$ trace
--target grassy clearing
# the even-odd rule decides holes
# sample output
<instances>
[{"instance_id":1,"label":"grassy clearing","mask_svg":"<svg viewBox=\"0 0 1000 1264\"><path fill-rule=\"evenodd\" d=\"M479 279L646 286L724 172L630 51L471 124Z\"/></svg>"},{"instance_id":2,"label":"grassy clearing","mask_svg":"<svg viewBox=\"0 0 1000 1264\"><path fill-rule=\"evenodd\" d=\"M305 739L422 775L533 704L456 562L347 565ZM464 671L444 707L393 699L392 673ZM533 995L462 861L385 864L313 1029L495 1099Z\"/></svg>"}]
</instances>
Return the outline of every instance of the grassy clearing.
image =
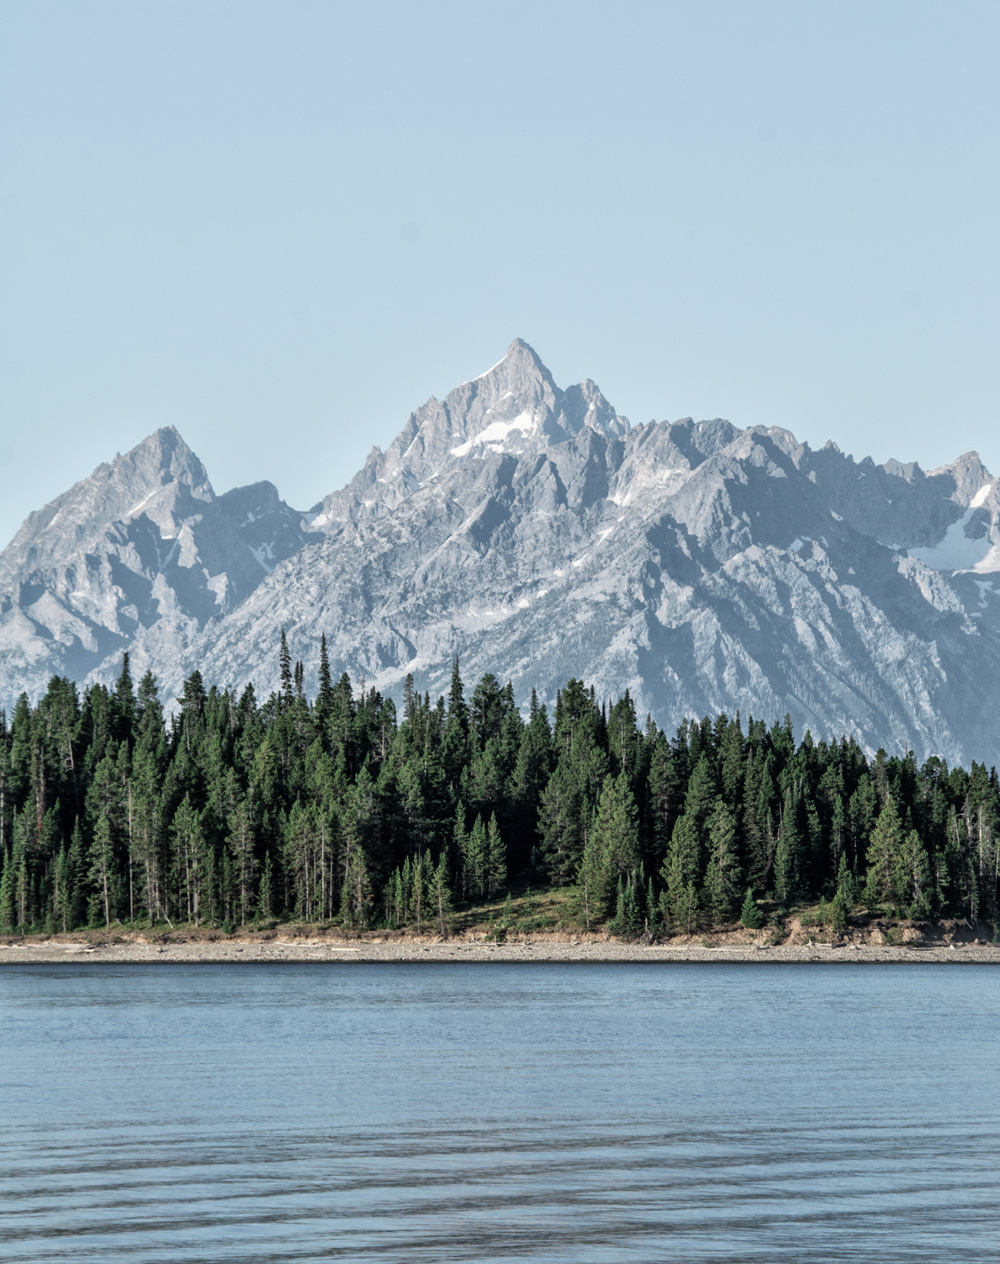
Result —
<instances>
[{"instance_id":1,"label":"grassy clearing","mask_svg":"<svg viewBox=\"0 0 1000 1264\"><path fill-rule=\"evenodd\" d=\"M855 905L840 926L829 901L787 907L762 899L756 902L764 924L756 931L749 930L736 921L724 926L699 926L691 934L667 933L662 939L708 947L755 942L772 946L851 942L897 946L914 942L999 943L1000 927L949 920L919 923L892 916L889 909L870 910ZM344 927L338 919L318 923L272 918L249 921L245 926L158 922L152 927L148 921L86 928L65 935L51 929L25 928L4 939L47 939L51 937L95 945L144 941L162 944L225 941L229 938L261 942L317 938L354 939L408 938L419 935L415 924L397 930L375 923L364 931ZM603 924L592 924L588 931L582 912L579 890L575 886L548 888L519 883L493 900L476 904L459 904L450 916L449 935L454 938L500 942L535 936L573 937L606 933ZM420 929L419 938L434 939L439 935L436 920L427 916Z\"/></svg>"},{"instance_id":2,"label":"grassy clearing","mask_svg":"<svg viewBox=\"0 0 1000 1264\"><path fill-rule=\"evenodd\" d=\"M486 903L457 908L452 920L452 934L464 936L511 936L534 933L558 932L569 933L584 930L584 924L580 915L577 887L532 889L525 886L511 889L510 893Z\"/></svg>"}]
</instances>

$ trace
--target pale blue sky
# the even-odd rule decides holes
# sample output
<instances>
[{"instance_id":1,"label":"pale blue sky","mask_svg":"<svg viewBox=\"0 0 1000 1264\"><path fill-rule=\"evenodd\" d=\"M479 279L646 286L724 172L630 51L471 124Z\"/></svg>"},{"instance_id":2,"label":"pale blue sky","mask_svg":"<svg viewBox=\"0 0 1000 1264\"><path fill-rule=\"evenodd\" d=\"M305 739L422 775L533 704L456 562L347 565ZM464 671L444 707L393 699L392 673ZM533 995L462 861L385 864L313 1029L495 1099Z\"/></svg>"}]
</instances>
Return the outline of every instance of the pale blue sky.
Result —
<instances>
[{"instance_id":1,"label":"pale blue sky","mask_svg":"<svg viewBox=\"0 0 1000 1264\"><path fill-rule=\"evenodd\" d=\"M676 3L379 3L0 0L0 537L6 543L26 514L160 425L175 424L206 464L217 491L265 476L302 509L352 476L372 442L389 443L414 407L492 365L516 335L532 343L563 386L589 375L632 421L689 415L785 426L816 447L830 438L859 457L917 459L928 469L972 447L1000 474L998 415L998 137L1000 6L994 2Z\"/></svg>"}]
</instances>

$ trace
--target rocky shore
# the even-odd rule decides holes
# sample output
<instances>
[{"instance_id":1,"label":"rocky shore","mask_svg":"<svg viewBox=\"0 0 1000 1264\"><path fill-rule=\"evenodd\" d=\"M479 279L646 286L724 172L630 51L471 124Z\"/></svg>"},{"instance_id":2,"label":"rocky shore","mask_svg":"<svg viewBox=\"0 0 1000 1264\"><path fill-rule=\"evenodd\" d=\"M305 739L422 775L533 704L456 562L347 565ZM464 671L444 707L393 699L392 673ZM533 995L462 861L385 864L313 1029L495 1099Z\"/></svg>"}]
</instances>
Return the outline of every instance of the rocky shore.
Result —
<instances>
[{"instance_id":1,"label":"rocky shore","mask_svg":"<svg viewBox=\"0 0 1000 1264\"><path fill-rule=\"evenodd\" d=\"M441 939L432 937L367 935L348 939L313 935L263 936L250 933L243 936L143 935L114 936L84 935L5 937L0 941L0 966L66 962L93 964L159 963L334 962L750 962L756 964L810 962L842 963L1000 963L1000 946L979 938L915 939L899 944L873 942L869 936L862 942L825 942L802 940L775 944L759 938L740 943L723 936L717 941L681 937L654 944L626 943L597 934L522 936L498 944L479 937Z\"/></svg>"}]
</instances>

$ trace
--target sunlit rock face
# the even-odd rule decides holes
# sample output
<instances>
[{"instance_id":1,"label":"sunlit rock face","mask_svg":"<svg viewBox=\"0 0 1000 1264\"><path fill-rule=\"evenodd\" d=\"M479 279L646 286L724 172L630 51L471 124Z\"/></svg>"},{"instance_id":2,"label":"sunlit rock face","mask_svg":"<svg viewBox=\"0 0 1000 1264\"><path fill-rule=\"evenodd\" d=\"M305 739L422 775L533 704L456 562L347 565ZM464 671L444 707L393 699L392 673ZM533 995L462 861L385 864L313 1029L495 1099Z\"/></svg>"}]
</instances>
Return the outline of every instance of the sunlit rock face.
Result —
<instances>
[{"instance_id":1,"label":"sunlit rock face","mask_svg":"<svg viewBox=\"0 0 1000 1264\"><path fill-rule=\"evenodd\" d=\"M37 697L53 675L65 675L80 682L117 675L123 650L131 651L134 668L170 675L202 628L236 609L277 564L301 548L311 534L301 517L279 499L276 489L267 481L216 496L201 462L172 427L158 431L125 455L116 457L29 518L0 557L0 698L7 707L22 689Z\"/></svg>"},{"instance_id":2,"label":"sunlit rock face","mask_svg":"<svg viewBox=\"0 0 1000 1264\"><path fill-rule=\"evenodd\" d=\"M590 380L562 391L532 349L518 339L494 368L417 410L385 453L375 448L360 472L301 519L264 483L216 498L201 465L173 431L162 431L31 518L0 559L3 681L8 700L23 687L36 692L54 671L93 679L114 676L124 647L157 673L168 701L196 665L210 682L238 689L251 679L264 695L277 684L277 647L282 629L314 688L320 636L325 633L334 670L391 693L410 675L421 690L444 692L455 653L469 682L488 670L549 702L569 676L582 676L608 698L629 688L639 710L666 726L721 710L772 720L786 714L817 738L854 734L868 747L995 762L1000 722L984 700L1000 666L1000 501L996 482L973 453L927 475L915 464L856 462L831 444L816 453L779 428L743 430L721 420L628 425Z\"/></svg>"}]
</instances>

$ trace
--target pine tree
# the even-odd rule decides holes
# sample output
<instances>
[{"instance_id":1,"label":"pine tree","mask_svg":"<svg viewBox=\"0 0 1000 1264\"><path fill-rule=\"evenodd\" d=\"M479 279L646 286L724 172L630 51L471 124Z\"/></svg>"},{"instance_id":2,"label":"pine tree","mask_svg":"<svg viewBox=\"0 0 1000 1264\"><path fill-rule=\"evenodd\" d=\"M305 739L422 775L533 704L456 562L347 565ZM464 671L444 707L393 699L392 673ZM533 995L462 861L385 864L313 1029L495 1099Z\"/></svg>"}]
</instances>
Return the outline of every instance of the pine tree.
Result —
<instances>
[{"instance_id":1,"label":"pine tree","mask_svg":"<svg viewBox=\"0 0 1000 1264\"><path fill-rule=\"evenodd\" d=\"M82 925L85 919L87 906L86 878L86 853L79 818L75 818L71 837L67 865L67 897L69 929L74 929Z\"/></svg>"},{"instance_id":2,"label":"pine tree","mask_svg":"<svg viewBox=\"0 0 1000 1264\"><path fill-rule=\"evenodd\" d=\"M700 914L700 903L698 891L696 884L692 881L687 883L673 902L671 912L673 928L683 933L690 934L696 930L699 924Z\"/></svg>"},{"instance_id":3,"label":"pine tree","mask_svg":"<svg viewBox=\"0 0 1000 1264\"><path fill-rule=\"evenodd\" d=\"M487 892L489 868L489 859L487 833L481 818L477 815L472 829L466 839L465 858L463 868L465 878L467 895L473 899L481 899Z\"/></svg>"},{"instance_id":4,"label":"pine tree","mask_svg":"<svg viewBox=\"0 0 1000 1264\"><path fill-rule=\"evenodd\" d=\"M694 818L685 813L678 818L673 830L666 860L660 873L667 889L668 905L672 926L684 926L697 919L698 905L696 894L701 884L702 870L702 845L699 827ZM692 903L692 891L696 897Z\"/></svg>"},{"instance_id":5,"label":"pine tree","mask_svg":"<svg viewBox=\"0 0 1000 1264\"><path fill-rule=\"evenodd\" d=\"M715 804L719 789L715 773L707 753L702 753L689 780L684 803L684 813L697 824L699 830L703 829Z\"/></svg>"},{"instance_id":6,"label":"pine tree","mask_svg":"<svg viewBox=\"0 0 1000 1264\"><path fill-rule=\"evenodd\" d=\"M405 926L413 919L413 876L411 858L407 855L400 870L400 880L399 889L400 895L399 910L399 924Z\"/></svg>"},{"instance_id":7,"label":"pine tree","mask_svg":"<svg viewBox=\"0 0 1000 1264\"><path fill-rule=\"evenodd\" d=\"M639 939L643 932L643 921L636 896L635 881L631 877L627 879L619 879L617 890L616 909L614 917L608 926L608 931L617 937L631 941Z\"/></svg>"},{"instance_id":8,"label":"pine tree","mask_svg":"<svg viewBox=\"0 0 1000 1264\"><path fill-rule=\"evenodd\" d=\"M562 886L571 882L577 874L585 848L588 814L579 779L572 774L567 761L560 761L542 789L538 811L538 832L540 839L538 854L539 868L554 885Z\"/></svg>"},{"instance_id":9,"label":"pine tree","mask_svg":"<svg viewBox=\"0 0 1000 1264\"><path fill-rule=\"evenodd\" d=\"M204 709L207 697L201 673L196 669L185 681L182 693L179 699L183 713L193 715L201 715Z\"/></svg>"},{"instance_id":10,"label":"pine tree","mask_svg":"<svg viewBox=\"0 0 1000 1264\"><path fill-rule=\"evenodd\" d=\"M487 874L486 879L486 894L492 898L500 890L507 880L506 848L502 839L495 813L490 816L486 839Z\"/></svg>"},{"instance_id":11,"label":"pine tree","mask_svg":"<svg viewBox=\"0 0 1000 1264\"><path fill-rule=\"evenodd\" d=\"M842 851L838 865L836 879L836 895L840 898L848 912L853 908L857 898L857 884L848 864L846 853Z\"/></svg>"},{"instance_id":12,"label":"pine tree","mask_svg":"<svg viewBox=\"0 0 1000 1264\"><path fill-rule=\"evenodd\" d=\"M658 935L662 928L659 903L655 896L652 876L648 880L646 895L646 920L648 933L652 936Z\"/></svg>"},{"instance_id":13,"label":"pine tree","mask_svg":"<svg viewBox=\"0 0 1000 1264\"><path fill-rule=\"evenodd\" d=\"M448 878L448 866L446 853L442 852L432 876L429 894L429 904L437 925L438 933L442 939L447 938L451 930L452 898Z\"/></svg>"},{"instance_id":14,"label":"pine tree","mask_svg":"<svg viewBox=\"0 0 1000 1264\"><path fill-rule=\"evenodd\" d=\"M106 927L110 928L114 896L114 846L111 825L107 815L102 814L97 818L90 854L90 880L93 890L90 912L91 925L102 919Z\"/></svg>"},{"instance_id":15,"label":"pine tree","mask_svg":"<svg viewBox=\"0 0 1000 1264\"><path fill-rule=\"evenodd\" d=\"M252 809L246 799L240 799L230 817L228 833L228 848L232 863L232 876L236 888L237 902L234 912L238 915L240 925L245 925L249 919L254 903L254 882L257 866L255 854L256 844L256 832Z\"/></svg>"},{"instance_id":16,"label":"pine tree","mask_svg":"<svg viewBox=\"0 0 1000 1264\"><path fill-rule=\"evenodd\" d=\"M800 898L803 889L804 845L798 818L798 801L789 787L785 794L781 822L779 829L774 864L775 888L778 898L782 903L790 904Z\"/></svg>"},{"instance_id":17,"label":"pine tree","mask_svg":"<svg viewBox=\"0 0 1000 1264\"><path fill-rule=\"evenodd\" d=\"M828 906L831 929L836 936L842 935L848 924L850 908L839 888Z\"/></svg>"},{"instance_id":18,"label":"pine tree","mask_svg":"<svg viewBox=\"0 0 1000 1264\"><path fill-rule=\"evenodd\" d=\"M334 692L325 633L322 633L320 643L319 672L319 687L315 705L317 730L323 735L334 711Z\"/></svg>"},{"instance_id":19,"label":"pine tree","mask_svg":"<svg viewBox=\"0 0 1000 1264\"><path fill-rule=\"evenodd\" d=\"M258 890L257 907L257 919L265 921L273 916L273 872L270 851L265 858Z\"/></svg>"},{"instance_id":20,"label":"pine tree","mask_svg":"<svg viewBox=\"0 0 1000 1264\"><path fill-rule=\"evenodd\" d=\"M344 844L343 877L340 912L344 926L363 930L368 926L372 903L371 884L363 851L356 841L349 837Z\"/></svg>"},{"instance_id":21,"label":"pine tree","mask_svg":"<svg viewBox=\"0 0 1000 1264\"><path fill-rule=\"evenodd\" d=\"M200 904L206 844L200 815L193 806L189 794L185 796L174 815L170 831L174 842L175 868L175 880L181 906L179 912L187 920L199 925L201 918Z\"/></svg>"},{"instance_id":22,"label":"pine tree","mask_svg":"<svg viewBox=\"0 0 1000 1264\"><path fill-rule=\"evenodd\" d=\"M283 628L280 635L279 656L279 672L281 705L285 708L289 708L293 700L293 685L291 659L285 630Z\"/></svg>"},{"instance_id":23,"label":"pine tree","mask_svg":"<svg viewBox=\"0 0 1000 1264\"><path fill-rule=\"evenodd\" d=\"M608 853L599 836L592 830L587 836L579 869L578 880L585 923L589 931L592 921L601 921L607 916L609 895L611 884Z\"/></svg>"},{"instance_id":24,"label":"pine tree","mask_svg":"<svg viewBox=\"0 0 1000 1264\"><path fill-rule=\"evenodd\" d=\"M894 799L889 795L870 836L867 854L868 867L865 879L864 899L869 908L875 908L881 905L894 902L898 896L897 879L900 849L902 841L902 829L898 812Z\"/></svg>"},{"instance_id":25,"label":"pine tree","mask_svg":"<svg viewBox=\"0 0 1000 1264\"><path fill-rule=\"evenodd\" d=\"M918 833L912 828L902 840L894 869L894 899L904 906L908 917L920 919L929 915L931 887L929 858Z\"/></svg>"},{"instance_id":26,"label":"pine tree","mask_svg":"<svg viewBox=\"0 0 1000 1264\"><path fill-rule=\"evenodd\" d=\"M639 863L638 812L626 772L621 772L617 778L605 777L594 823L590 833L581 868L581 881L585 887L589 910L598 921L610 915L616 886L620 880L634 879Z\"/></svg>"},{"instance_id":27,"label":"pine tree","mask_svg":"<svg viewBox=\"0 0 1000 1264\"><path fill-rule=\"evenodd\" d=\"M11 933L15 931L16 926L15 890L13 857L9 854L4 857L0 857L4 861L2 873L0 877L0 932Z\"/></svg>"},{"instance_id":28,"label":"pine tree","mask_svg":"<svg viewBox=\"0 0 1000 1264\"><path fill-rule=\"evenodd\" d=\"M415 925L418 934L422 933L424 920L427 904L427 868L422 854L418 854L414 859L411 869L411 903Z\"/></svg>"},{"instance_id":29,"label":"pine tree","mask_svg":"<svg viewBox=\"0 0 1000 1264\"><path fill-rule=\"evenodd\" d=\"M716 804L707 822L709 858L704 881L705 903L708 914L714 925L720 925L730 921L734 915L739 898L742 877L736 845L736 818L721 798Z\"/></svg>"},{"instance_id":30,"label":"pine tree","mask_svg":"<svg viewBox=\"0 0 1000 1264\"><path fill-rule=\"evenodd\" d=\"M465 812L463 807L460 803L455 813L451 842L456 893L462 898L467 898L469 890L466 867L468 848L468 837L465 825Z\"/></svg>"},{"instance_id":31,"label":"pine tree","mask_svg":"<svg viewBox=\"0 0 1000 1264\"><path fill-rule=\"evenodd\" d=\"M754 899L752 890L748 888L743 903L740 913L740 921L744 927L755 930L760 928L762 924L762 919L760 911Z\"/></svg>"},{"instance_id":32,"label":"pine tree","mask_svg":"<svg viewBox=\"0 0 1000 1264\"><path fill-rule=\"evenodd\" d=\"M129 655L126 651L123 655L121 672L115 686L113 697L113 704L115 716L115 737L118 742L131 742L136 718L137 705L129 663Z\"/></svg>"}]
</instances>

